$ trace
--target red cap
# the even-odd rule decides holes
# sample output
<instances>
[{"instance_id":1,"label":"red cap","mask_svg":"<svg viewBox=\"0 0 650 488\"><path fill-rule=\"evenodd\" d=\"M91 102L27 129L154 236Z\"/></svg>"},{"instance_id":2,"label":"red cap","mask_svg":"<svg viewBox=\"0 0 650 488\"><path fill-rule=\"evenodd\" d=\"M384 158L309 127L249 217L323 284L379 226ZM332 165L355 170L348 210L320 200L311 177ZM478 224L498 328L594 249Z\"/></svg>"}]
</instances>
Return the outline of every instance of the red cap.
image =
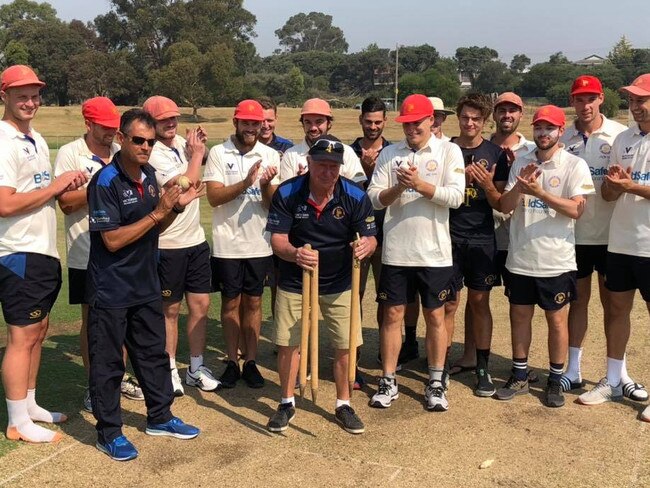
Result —
<instances>
[{"instance_id":1,"label":"red cap","mask_svg":"<svg viewBox=\"0 0 650 488\"><path fill-rule=\"evenodd\" d=\"M40 81L35 73L30 67L23 65L14 65L7 68L2 72L0 89L4 91L9 88L31 85L35 85L42 87L46 85L44 82Z\"/></svg>"},{"instance_id":2,"label":"red cap","mask_svg":"<svg viewBox=\"0 0 650 488\"><path fill-rule=\"evenodd\" d=\"M641 75L634 80L631 85L620 88L620 91L624 91L630 94L638 96L650 96L650 72L645 74Z\"/></svg>"},{"instance_id":3,"label":"red cap","mask_svg":"<svg viewBox=\"0 0 650 488\"><path fill-rule=\"evenodd\" d=\"M172 100L163 96L152 96L145 101L142 108L152 116L156 121L174 117L180 116L180 112L176 103Z\"/></svg>"},{"instance_id":4,"label":"red cap","mask_svg":"<svg viewBox=\"0 0 650 488\"><path fill-rule=\"evenodd\" d=\"M603 90L602 85L600 81L597 77L589 75L582 75L575 79L572 86L570 94L571 96L588 93L589 94L602 94Z\"/></svg>"},{"instance_id":5,"label":"red cap","mask_svg":"<svg viewBox=\"0 0 650 488\"><path fill-rule=\"evenodd\" d=\"M546 105L539 108L534 114L533 118L532 125L536 124L537 122L544 121L559 127L563 127L566 123L566 119L564 111L560 108L556 106L552 105Z\"/></svg>"},{"instance_id":6,"label":"red cap","mask_svg":"<svg viewBox=\"0 0 650 488\"><path fill-rule=\"evenodd\" d=\"M101 125L105 127L117 129L120 125L120 114L116 107L110 99L106 97L96 97L85 101L82 105L82 114L84 118L94 123Z\"/></svg>"},{"instance_id":7,"label":"red cap","mask_svg":"<svg viewBox=\"0 0 650 488\"><path fill-rule=\"evenodd\" d=\"M317 98L307 99L303 105L300 114L301 116L307 114L318 115L322 115L328 117L332 117L331 107L328 102L322 99Z\"/></svg>"},{"instance_id":8,"label":"red cap","mask_svg":"<svg viewBox=\"0 0 650 488\"><path fill-rule=\"evenodd\" d=\"M494 104L495 109L499 104L506 103L510 103L519 107L523 112L524 105L522 99L516 94L512 92L505 92L498 96Z\"/></svg>"},{"instance_id":9,"label":"red cap","mask_svg":"<svg viewBox=\"0 0 650 488\"><path fill-rule=\"evenodd\" d=\"M413 94L406 97L401 106L400 110L400 114L395 120L396 122L401 123L415 122L425 118L433 116L434 110L432 102L424 95L420 94Z\"/></svg>"},{"instance_id":10,"label":"red cap","mask_svg":"<svg viewBox=\"0 0 650 488\"><path fill-rule=\"evenodd\" d=\"M250 99L247 99L242 101L236 106L234 114L234 118L239 120L264 121L263 109L262 105L258 101Z\"/></svg>"}]
</instances>

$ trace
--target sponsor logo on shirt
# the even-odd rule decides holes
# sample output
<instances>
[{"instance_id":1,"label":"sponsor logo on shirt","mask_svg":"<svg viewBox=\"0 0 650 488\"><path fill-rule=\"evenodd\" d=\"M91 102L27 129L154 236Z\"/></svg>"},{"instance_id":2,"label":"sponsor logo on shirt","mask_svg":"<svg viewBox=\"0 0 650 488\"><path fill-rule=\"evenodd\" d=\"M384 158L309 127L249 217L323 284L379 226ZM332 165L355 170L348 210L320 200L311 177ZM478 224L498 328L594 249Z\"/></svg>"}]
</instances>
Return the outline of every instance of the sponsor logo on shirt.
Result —
<instances>
[{"instance_id":1,"label":"sponsor logo on shirt","mask_svg":"<svg viewBox=\"0 0 650 488\"><path fill-rule=\"evenodd\" d=\"M535 198L526 198L522 203L523 206L528 209L539 210L543 210L545 211L549 209L549 206L542 200Z\"/></svg>"},{"instance_id":2,"label":"sponsor logo on shirt","mask_svg":"<svg viewBox=\"0 0 650 488\"><path fill-rule=\"evenodd\" d=\"M650 181L650 172L647 172L643 173L639 171L635 171L631 173L631 177L633 181L643 181L645 182Z\"/></svg>"},{"instance_id":3,"label":"sponsor logo on shirt","mask_svg":"<svg viewBox=\"0 0 650 488\"><path fill-rule=\"evenodd\" d=\"M242 192L242 195L256 196L257 197L261 196L261 191L259 188L255 187L249 187Z\"/></svg>"},{"instance_id":4,"label":"sponsor logo on shirt","mask_svg":"<svg viewBox=\"0 0 650 488\"><path fill-rule=\"evenodd\" d=\"M110 218L105 210L94 210L90 216L89 221L90 219L90 223L108 223L110 222Z\"/></svg>"},{"instance_id":5,"label":"sponsor logo on shirt","mask_svg":"<svg viewBox=\"0 0 650 488\"><path fill-rule=\"evenodd\" d=\"M123 199L122 204L123 206L127 206L138 202L138 198L136 197L131 197Z\"/></svg>"},{"instance_id":6,"label":"sponsor logo on shirt","mask_svg":"<svg viewBox=\"0 0 650 488\"><path fill-rule=\"evenodd\" d=\"M577 154L580 152L581 143L576 143L578 144L574 144L567 147L566 150L572 154L576 155Z\"/></svg>"},{"instance_id":7,"label":"sponsor logo on shirt","mask_svg":"<svg viewBox=\"0 0 650 488\"><path fill-rule=\"evenodd\" d=\"M51 176L49 172L46 170L40 173L36 173L33 175L34 181L35 184L40 186L40 185L51 180Z\"/></svg>"},{"instance_id":8,"label":"sponsor logo on shirt","mask_svg":"<svg viewBox=\"0 0 650 488\"><path fill-rule=\"evenodd\" d=\"M466 187L465 190L465 200L464 205L466 206L470 206L471 204L471 200L477 199L478 197L478 191L476 188L470 187Z\"/></svg>"},{"instance_id":9,"label":"sponsor logo on shirt","mask_svg":"<svg viewBox=\"0 0 650 488\"><path fill-rule=\"evenodd\" d=\"M295 219L308 219L309 215L307 209L307 205L299 205L296 209L294 216Z\"/></svg>"},{"instance_id":10,"label":"sponsor logo on shirt","mask_svg":"<svg viewBox=\"0 0 650 488\"><path fill-rule=\"evenodd\" d=\"M623 154L621 159L624 161L629 160L633 158L635 153L635 148L634 146L630 146L624 148L625 153Z\"/></svg>"},{"instance_id":11,"label":"sponsor logo on shirt","mask_svg":"<svg viewBox=\"0 0 650 488\"><path fill-rule=\"evenodd\" d=\"M603 167L594 167L590 166L590 173L592 177L596 177L596 179L603 179L605 175L606 176L608 172L607 168Z\"/></svg>"}]
</instances>

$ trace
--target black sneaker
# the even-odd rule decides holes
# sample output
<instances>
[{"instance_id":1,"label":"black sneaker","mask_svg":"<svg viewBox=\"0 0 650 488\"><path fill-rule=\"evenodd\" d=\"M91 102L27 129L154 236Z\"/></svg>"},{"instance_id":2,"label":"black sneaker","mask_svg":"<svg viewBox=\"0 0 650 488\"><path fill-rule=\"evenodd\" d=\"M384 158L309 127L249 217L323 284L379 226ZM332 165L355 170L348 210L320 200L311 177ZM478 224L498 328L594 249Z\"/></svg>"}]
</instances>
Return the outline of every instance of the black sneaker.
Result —
<instances>
[{"instance_id":1,"label":"black sneaker","mask_svg":"<svg viewBox=\"0 0 650 488\"><path fill-rule=\"evenodd\" d=\"M258 369L254 360L250 360L244 364L242 372L241 377L246 383L250 388L261 388L265 385L265 381Z\"/></svg>"},{"instance_id":2,"label":"black sneaker","mask_svg":"<svg viewBox=\"0 0 650 488\"><path fill-rule=\"evenodd\" d=\"M402 344L398 358L398 363L400 366L406 363L419 358L419 354L418 345L417 341L411 343L404 342Z\"/></svg>"},{"instance_id":3,"label":"black sneaker","mask_svg":"<svg viewBox=\"0 0 650 488\"><path fill-rule=\"evenodd\" d=\"M273 414L269 420L267 426L268 430L272 432L282 432L287 430L290 421L294 418L295 414L295 408L292 403L281 403L278 407L276 413Z\"/></svg>"},{"instance_id":4,"label":"black sneaker","mask_svg":"<svg viewBox=\"0 0 650 488\"><path fill-rule=\"evenodd\" d=\"M224 372L219 379L219 380L224 388L233 388L236 386L236 382L241 378L241 374L239 369L239 365L233 361L228 361L226 368Z\"/></svg>"},{"instance_id":5,"label":"black sneaker","mask_svg":"<svg viewBox=\"0 0 650 488\"><path fill-rule=\"evenodd\" d=\"M365 426L350 405L343 405L335 409L335 415L336 419L348 433L355 434L362 434L365 430Z\"/></svg>"},{"instance_id":6,"label":"black sneaker","mask_svg":"<svg viewBox=\"0 0 650 488\"><path fill-rule=\"evenodd\" d=\"M549 379L544 393L544 402L546 406L553 408L558 408L564 406L565 400L562 390L561 382L556 380Z\"/></svg>"},{"instance_id":7,"label":"black sneaker","mask_svg":"<svg viewBox=\"0 0 650 488\"><path fill-rule=\"evenodd\" d=\"M526 379L522 380L517 379L513 373L502 388L498 389L496 393L496 397L500 400L509 400L513 399L517 395L529 393L528 378L527 376Z\"/></svg>"},{"instance_id":8,"label":"black sneaker","mask_svg":"<svg viewBox=\"0 0 650 488\"><path fill-rule=\"evenodd\" d=\"M496 393L496 389L492 381L490 376L485 369L478 369L476 372L477 380L476 387L474 391L474 394L479 397L491 397Z\"/></svg>"}]
</instances>

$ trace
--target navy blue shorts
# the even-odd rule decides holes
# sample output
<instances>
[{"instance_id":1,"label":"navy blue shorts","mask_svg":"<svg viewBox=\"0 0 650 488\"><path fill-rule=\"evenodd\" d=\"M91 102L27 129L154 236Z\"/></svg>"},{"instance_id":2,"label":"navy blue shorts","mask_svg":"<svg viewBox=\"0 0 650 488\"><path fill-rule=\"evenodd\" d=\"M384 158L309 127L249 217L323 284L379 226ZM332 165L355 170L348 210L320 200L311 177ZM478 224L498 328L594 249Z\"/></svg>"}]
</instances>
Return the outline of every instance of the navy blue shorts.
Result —
<instances>
[{"instance_id":1,"label":"navy blue shorts","mask_svg":"<svg viewBox=\"0 0 650 488\"><path fill-rule=\"evenodd\" d=\"M181 301L185 293L211 293L210 247L206 241L199 245L180 249L159 249L159 256L158 271L160 282L163 302L177 303Z\"/></svg>"},{"instance_id":2,"label":"navy blue shorts","mask_svg":"<svg viewBox=\"0 0 650 488\"><path fill-rule=\"evenodd\" d=\"M554 277L533 277L510 273L509 278L509 282L506 287L506 291L510 304L517 305L539 305L543 310L550 311L559 310L570 302L576 299L576 271L569 271Z\"/></svg>"},{"instance_id":3,"label":"navy blue shorts","mask_svg":"<svg viewBox=\"0 0 650 488\"><path fill-rule=\"evenodd\" d=\"M86 287L87 269L82 269L68 268L68 279L69 301L69 305L88 304L86 297Z\"/></svg>"},{"instance_id":4,"label":"navy blue shorts","mask_svg":"<svg viewBox=\"0 0 650 488\"><path fill-rule=\"evenodd\" d=\"M273 268L273 261L271 256L258 258L245 258L241 259L229 258L220 258L212 256L210 261L212 270L212 290L216 292L221 292L222 296L229 298L234 298L242 294L253 296L262 296L266 279L269 273Z\"/></svg>"},{"instance_id":5,"label":"navy blue shorts","mask_svg":"<svg viewBox=\"0 0 650 488\"><path fill-rule=\"evenodd\" d=\"M453 267L417 267L395 266L383 264L381 269L378 292L376 302L391 305L398 305L411 303L415 301L418 293L422 303L423 308L434 309L438 308L454 297L456 291L453 287Z\"/></svg>"},{"instance_id":6,"label":"navy blue shorts","mask_svg":"<svg viewBox=\"0 0 650 488\"><path fill-rule=\"evenodd\" d=\"M623 292L638 289L646 302L650 302L650 258L607 252L605 285L607 289L613 292Z\"/></svg>"},{"instance_id":7,"label":"navy blue shorts","mask_svg":"<svg viewBox=\"0 0 650 488\"><path fill-rule=\"evenodd\" d=\"M473 290L482 291L490 291L492 287L500 285L498 270L496 264L496 245L494 241L483 242L481 243L464 241L462 242L456 242L452 241L452 254L454 273L454 286L456 290L460 290L464 285Z\"/></svg>"},{"instance_id":8,"label":"navy blue shorts","mask_svg":"<svg viewBox=\"0 0 650 488\"><path fill-rule=\"evenodd\" d=\"M576 253L577 275L577 279L582 279L592 275L595 269L599 274L604 275L606 271L607 251L607 245L576 245L575 248Z\"/></svg>"}]
</instances>

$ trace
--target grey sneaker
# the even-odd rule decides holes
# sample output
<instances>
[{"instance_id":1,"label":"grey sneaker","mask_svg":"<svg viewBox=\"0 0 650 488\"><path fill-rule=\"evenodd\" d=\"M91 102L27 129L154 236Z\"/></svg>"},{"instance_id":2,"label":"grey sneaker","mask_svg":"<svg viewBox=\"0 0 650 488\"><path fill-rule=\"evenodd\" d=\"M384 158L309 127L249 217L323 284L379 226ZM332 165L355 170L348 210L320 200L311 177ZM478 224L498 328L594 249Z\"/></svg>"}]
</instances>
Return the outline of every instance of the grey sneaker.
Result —
<instances>
[{"instance_id":1,"label":"grey sneaker","mask_svg":"<svg viewBox=\"0 0 650 488\"><path fill-rule=\"evenodd\" d=\"M558 408L564 406L565 402L565 399L562 392L562 386L560 381L553 380L549 379L544 393L544 402L546 406L553 408Z\"/></svg>"},{"instance_id":2,"label":"grey sneaker","mask_svg":"<svg viewBox=\"0 0 650 488\"><path fill-rule=\"evenodd\" d=\"M491 377L485 369L480 369L476 371L477 378L477 382L474 394L479 397L491 397L496 393L496 389L491 379Z\"/></svg>"},{"instance_id":3,"label":"grey sneaker","mask_svg":"<svg viewBox=\"0 0 650 488\"><path fill-rule=\"evenodd\" d=\"M441 412L447 411L449 407L448 401L446 397L446 391L444 385L439 381L430 380L425 388L425 397L427 409L432 411Z\"/></svg>"},{"instance_id":4,"label":"grey sneaker","mask_svg":"<svg viewBox=\"0 0 650 488\"><path fill-rule=\"evenodd\" d=\"M173 387L174 396L179 397L184 395L184 389L177 368L173 368L171 371L172 389Z\"/></svg>"},{"instance_id":5,"label":"grey sneaker","mask_svg":"<svg viewBox=\"0 0 650 488\"><path fill-rule=\"evenodd\" d=\"M130 375L126 374L123 378L121 385L121 394L127 398L133 400L140 401L144 401L144 395L141 389L136 382Z\"/></svg>"},{"instance_id":6,"label":"grey sneaker","mask_svg":"<svg viewBox=\"0 0 650 488\"><path fill-rule=\"evenodd\" d=\"M277 410L269 420L267 426L268 430L272 432L282 432L288 429L289 423L295 416L295 408L292 403L280 403Z\"/></svg>"},{"instance_id":7,"label":"grey sneaker","mask_svg":"<svg viewBox=\"0 0 650 488\"><path fill-rule=\"evenodd\" d=\"M378 392L372 396L369 405L376 408L387 408L391 406L392 401L398 399L399 397L398 389L396 379L392 378L382 377L379 380Z\"/></svg>"},{"instance_id":8,"label":"grey sneaker","mask_svg":"<svg viewBox=\"0 0 650 488\"><path fill-rule=\"evenodd\" d=\"M189 366L186 372L186 384L189 386L193 386L197 387L203 391L215 391L221 387L220 381L216 379L210 369L203 365L201 365L195 372L191 372Z\"/></svg>"},{"instance_id":9,"label":"grey sneaker","mask_svg":"<svg viewBox=\"0 0 650 488\"><path fill-rule=\"evenodd\" d=\"M634 401L642 402L648 400L648 393L643 384L632 382L625 383L622 388L623 390L623 395L627 398Z\"/></svg>"},{"instance_id":10,"label":"grey sneaker","mask_svg":"<svg viewBox=\"0 0 650 488\"><path fill-rule=\"evenodd\" d=\"M365 426L350 405L343 405L335 409L335 415L336 419L342 426L345 431L352 434L362 434L365 430Z\"/></svg>"},{"instance_id":11,"label":"grey sneaker","mask_svg":"<svg viewBox=\"0 0 650 488\"><path fill-rule=\"evenodd\" d=\"M86 388L84 394L83 405L85 410L91 413L92 413L92 404L90 395L89 388Z\"/></svg>"},{"instance_id":12,"label":"grey sneaker","mask_svg":"<svg viewBox=\"0 0 650 488\"><path fill-rule=\"evenodd\" d=\"M607 378L602 378L598 384L591 390L578 396L578 402L584 405L598 405L610 401L619 400L623 398L622 386L620 383L616 386L609 385Z\"/></svg>"},{"instance_id":13,"label":"grey sneaker","mask_svg":"<svg viewBox=\"0 0 650 488\"><path fill-rule=\"evenodd\" d=\"M529 393L528 378L521 380L518 379L512 374L504 386L496 391L496 397L500 400L509 400L513 399L517 395Z\"/></svg>"}]
</instances>

